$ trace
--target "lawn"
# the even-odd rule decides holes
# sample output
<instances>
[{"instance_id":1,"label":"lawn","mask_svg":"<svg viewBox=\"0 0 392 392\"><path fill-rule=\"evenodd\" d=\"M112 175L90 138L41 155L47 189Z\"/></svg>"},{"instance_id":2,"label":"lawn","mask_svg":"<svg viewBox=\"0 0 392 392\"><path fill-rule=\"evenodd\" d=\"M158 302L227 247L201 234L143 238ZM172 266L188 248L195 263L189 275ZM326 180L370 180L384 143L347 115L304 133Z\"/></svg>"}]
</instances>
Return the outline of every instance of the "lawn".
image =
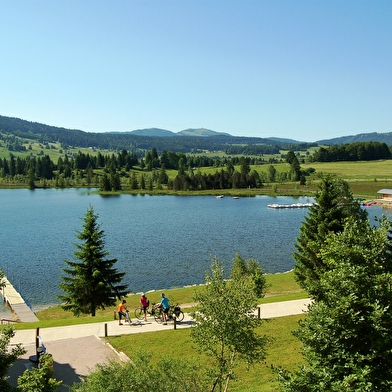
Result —
<instances>
[{"instance_id":1,"label":"lawn","mask_svg":"<svg viewBox=\"0 0 392 392\"><path fill-rule=\"evenodd\" d=\"M235 392L278 391L279 384L276 380L276 376L271 367L282 367L289 370L295 370L302 360L301 351L301 343L293 336L292 331L297 328L299 320L305 316L298 315L278 318L263 322L262 326L258 329L259 333L270 337L266 360L248 369L243 364L236 369L237 381L231 381L230 390ZM189 329L169 330L160 332L126 335L106 338L117 351L125 353L131 359L136 350L153 353L153 361L159 359L164 355L168 357L189 358L207 366L211 363L211 358L198 352L191 339Z\"/></svg>"}]
</instances>

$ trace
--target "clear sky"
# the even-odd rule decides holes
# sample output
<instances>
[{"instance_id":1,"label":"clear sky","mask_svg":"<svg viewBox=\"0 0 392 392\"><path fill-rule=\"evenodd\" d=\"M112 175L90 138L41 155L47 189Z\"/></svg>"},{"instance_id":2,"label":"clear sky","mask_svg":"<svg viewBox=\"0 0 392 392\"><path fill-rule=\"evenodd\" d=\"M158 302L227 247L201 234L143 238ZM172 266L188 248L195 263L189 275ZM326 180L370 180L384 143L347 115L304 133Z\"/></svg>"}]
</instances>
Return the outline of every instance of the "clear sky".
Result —
<instances>
[{"instance_id":1,"label":"clear sky","mask_svg":"<svg viewBox=\"0 0 392 392\"><path fill-rule=\"evenodd\" d=\"M79 0L1 0L0 8L0 115L90 132L123 131L156 127L176 132L189 128L206 128L239 136L291 138L306 141L371 132L392 132L392 0L332 0Z\"/></svg>"}]
</instances>

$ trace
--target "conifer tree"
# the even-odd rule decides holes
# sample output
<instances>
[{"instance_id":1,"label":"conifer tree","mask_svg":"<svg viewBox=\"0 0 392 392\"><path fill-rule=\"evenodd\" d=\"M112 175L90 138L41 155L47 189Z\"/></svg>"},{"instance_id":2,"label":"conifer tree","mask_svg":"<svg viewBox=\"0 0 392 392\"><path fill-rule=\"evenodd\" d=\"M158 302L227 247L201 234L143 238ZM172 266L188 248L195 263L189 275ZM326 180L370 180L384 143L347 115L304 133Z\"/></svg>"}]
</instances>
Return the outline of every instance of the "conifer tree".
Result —
<instances>
[{"instance_id":1,"label":"conifer tree","mask_svg":"<svg viewBox=\"0 0 392 392\"><path fill-rule=\"evenodd\" d=\"M111 183L109 178L105 172L104 174L101 178L100 183L100 190L103 191L111 191Z\"/></svg>"},{"instance_id":2,"label":"conifer tree","mask_svg":"<svg viewBox=\"0 0 392 392\"><path fill-rule=\"evenodd\" d=\"M98 214L95 214L92 206L90 206L85 215L83 229L81 232L77 232L77 238L83 242L74 246L78 249L74 252L75 261L63 260L69 268L63 268L63 272L67 275L61 277L63 281L59 286L66 294L58 296L63 303L62 308L65 310L71 310L75 315L88 314L95 316L97 309L105 309L105 307L114 305L116 301L115 297L121 298L127 294L127 285L120 284L125 274L117 271L114 266L118 259L105 259L110 252L104 250L104 231L100 229L100 224L97 224Z\"/></svg>"},{"instance_id":3,"label":"conifer tree","mask_svg":"<svg viewBox=\"0 0 392 392\"><path fill-rule=\"evenodd\" d=\"M327 235L332 232L337 233L342 231L346 220L351 217L355 220L363 220L367 218L367 212L361 208L359 203L353 197L347 182L332 175L325 175L321 180L315 199L315 204L309 208L309 212L301 226L299 235L295 247L297 251L293 254L296 263L294 268L296 278L300 285L308 291L310 295L316 298L319 294L316 283L327 268L320 256L320 249Z\"/></svg>"}]
</instances>

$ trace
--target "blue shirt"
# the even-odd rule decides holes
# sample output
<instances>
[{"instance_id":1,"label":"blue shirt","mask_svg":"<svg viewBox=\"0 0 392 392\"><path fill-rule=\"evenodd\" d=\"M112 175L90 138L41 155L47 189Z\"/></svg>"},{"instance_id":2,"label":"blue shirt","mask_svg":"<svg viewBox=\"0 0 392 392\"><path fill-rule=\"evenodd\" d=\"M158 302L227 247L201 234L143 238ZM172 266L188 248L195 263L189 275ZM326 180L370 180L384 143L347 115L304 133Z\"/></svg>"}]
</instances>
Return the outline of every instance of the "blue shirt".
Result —
<instances>
[{"instance_id":1,"label":"blue shirt","mask_svg":"<svg viewBox=\"0 0 392 392\"><path fill-rule=\"evenodd\" d=\"M160 302L161 302L162 306L166 309L170 307L168 298L167 297L163 297Z\"/></svg>"}]
</instances>

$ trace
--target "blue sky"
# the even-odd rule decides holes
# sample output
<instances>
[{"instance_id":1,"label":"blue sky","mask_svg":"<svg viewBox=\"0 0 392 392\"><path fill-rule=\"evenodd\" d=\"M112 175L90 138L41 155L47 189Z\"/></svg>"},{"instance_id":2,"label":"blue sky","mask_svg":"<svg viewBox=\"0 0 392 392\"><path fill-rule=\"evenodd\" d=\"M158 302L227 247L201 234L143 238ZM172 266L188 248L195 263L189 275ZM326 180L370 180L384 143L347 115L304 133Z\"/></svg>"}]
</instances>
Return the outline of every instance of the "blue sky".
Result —
<instances>
[{"instance_id":1,"label":"blue sky","mask_svg":"<svg viewBox=\"0 0 392 392\"><path fill-rule=\"evenodd\" d=\"M0 114L67 128L79 129L87 132L124 131L155 127L177 132L189 128L205 128L240 136L289 138L306 141L370 132L392 132L392 1L276 0L146 0L142 1L92 0L5 0L0 3Z\"/></svg>"}]
</instances>

